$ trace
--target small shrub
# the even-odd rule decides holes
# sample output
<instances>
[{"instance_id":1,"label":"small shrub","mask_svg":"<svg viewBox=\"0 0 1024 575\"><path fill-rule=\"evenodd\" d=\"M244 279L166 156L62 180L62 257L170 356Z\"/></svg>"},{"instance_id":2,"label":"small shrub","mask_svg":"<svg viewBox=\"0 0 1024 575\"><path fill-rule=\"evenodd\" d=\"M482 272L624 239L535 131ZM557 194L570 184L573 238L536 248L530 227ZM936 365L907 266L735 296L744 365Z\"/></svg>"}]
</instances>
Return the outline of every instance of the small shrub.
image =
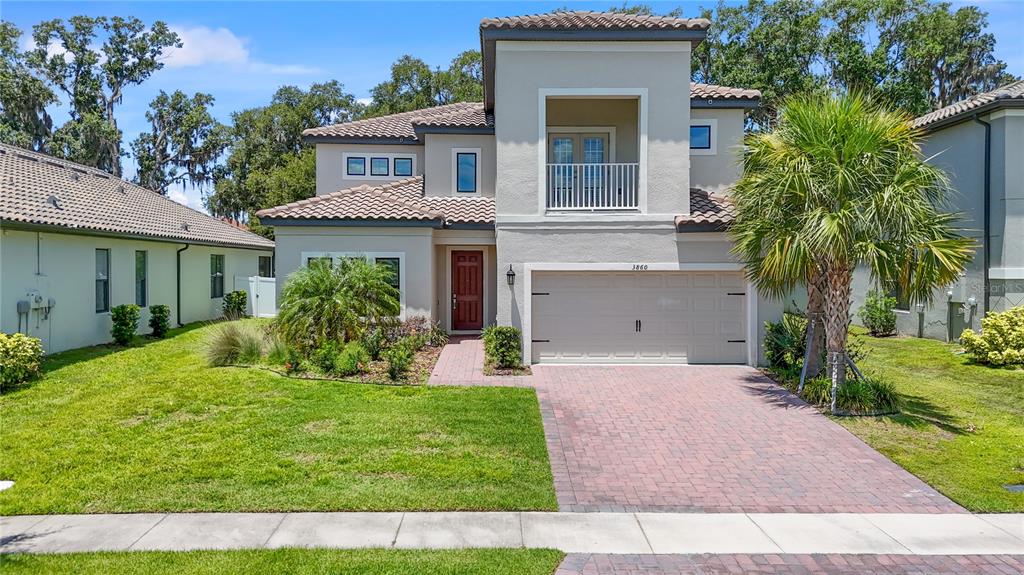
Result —
<instances>
[{"instance_id":1,"label":"small shrub","mask_svg":"<svg viewBox=\"0 0 1024 575\"><path fill-rule=\"evenodd\" d=\"M170 307L167 305L159 304L150 306L149 310L150 314L148 324L151 330L151 336L155 338L165 338L170 328Z\"/></svg>"},{"instance_id":2,"label":"small shrub","mask_svg":"<svg viewBox=\"0 0 1024 575\"><path fill-rule=\"evenodd\" d=\"M293 347L287 347L287 358L284 364L285 371L289 374L297 373L302 371L304 367L304 360L300 351Z\"/></svg>"},{"instance_id":3,"label":"small shrub","mask_svg":"<svg viewBox=\"0 0 1024 575\"><path fill-rule=\"evenodd\" d=\"M358 374L362 372L369 361L369 356L367 352L360 343L352 341L348 343L336 357L332 370L332 374L340 376L349 376Z\"/></svg>"},{"instance_id":4,"label":"small shrub","mask_svg":"<svg viewBox=\"0 0 1024 575\"><path fill-rule=\"evenodd\" d=\"M428 333L425 332L421 333L416 333L405 337L400 343L408 346L413 352L417 352L423 349L429 342Z\"/></svg>"},{"instance_id":5,"label":"small shrub","mask_svg":"<svg viewBox=\"0 0 1024 575\"><path fill-rule=\"evenodd\" d=\"M522 362L521 347L521 333L519 329L511 326L502 326L492 325L484 329L482 334L485 352L485 361L497 368L513 369L521 367Z\"/></svg>"},{"instance_id":6,"label":"small shrub","mask_svg":"<svg viewBox=\"0 0 1024 575\"><path fill-rule=\"evenodd\" d=\"M981 321L981 334L968 329L961 334L960 341L967 353L978 363L999 366L1024 364L1024 305L1002 312L989 312Z\"/></svg>"},{"instance_id":7,"label":"small shrub","mask_svg":"<svg viewBox=\"0 0 1024 575\"><path fill-rule=\"evenodd\" d=\"M123 305L114 306L111 310L112 325L111 332L112 337L117 344L124 346L130 345L138 329L140 317L140 309L137 305L131 304L121 304Z\"/></svg>"},{"instance_id":8,"label":"small shrub","mask_svg":"<svg viewBox=\"0 0 1024 575\"><path fill-rule=\"evenodd\" d=\"M450 338L448 332L441 326L439 322L432 322L428 333L429 345L436 347L442 347L448 344Z\"/></svg>"},{"instance_id":9,"label":"small shrub","mask_svg":"<svg viewBox=\"0 0 1024 575\"><path fill-rule=\"evenodd\" d=\"M6 387L27 381L39 375L43 354L42 344L40 340L20 333L8 334L0 332L0 387Z\"/></svg>"},{"instance_id":10,"label":"small shrub","mask_svg":"<svg viewBox=\"0 0 1024 575\"><path fill-rule=\"evenodd\" d=\"M858 315L864 325L872 336L881 337L892 335L896 332L896 317L895 308L897 301L895 297L888 296L876 290L872 290L867 294L864 304L859 310Z\"/></svg>"},{"instance_id":11,"label":"small shrub","mask_svg":"<svg viewBox=\"0 0 1024 575\"><path fill-rule=\"evenodd\" d=\"M391 380L397 381L405 378L411 367L413 359L413 352L411 348L408 344L398 343L387 350L384 354L384 356L388 364L388 375Z\"/></svg>"},{"instance_id":12,"label":"small shrub","mask_svg":"<svg viewBox=\"0 0 1024 575\"><path fill-rule=\"evenodd\" d=\"M874 399L874 411L882 413L895 413L900 411L903 406L903 398L896 390L895 386L889 382L876 377L868 376L867 380L867 384L871 389Z\"/></svg>"},{"instance_id":13,"label":"small shrub","mask_svg":"<svg viewBox=\"0 0 1024 575\"><path fill-rule=\"evenodd\" d=\"M370 356L371 360L376 361L380 359L387 343L386 337L384 329L378 327L374 327L366 331L362 339L362 343L364 348Z\"/></svg>"},{"instance_id":14,"label":"small shrub","mask_svg":"<svg viewBox=\"0 0 1024 575\"><path fill-rule=\"evenodd\" d=\"M789 369L801 365L806 352L805 339L806 339L807 321L806 317L792 312L785 312L780 322L765 322L766 334L764 342L765 353L770 366L777 369Z\"/></svg>"},{"instance_id":15,"label":"small shrub","mask_svg":"<svg viewBox=\"0 0 1024 575\"><path fill-rule=\"evenodd\" d=\"M805 381L802 397L809 403L820 406L829 405L831 402L831 387L832 383L830 379L825 377L819 377Z\"/></svg>"},{"instance_id":16,"label":"small shrub","mask_svg":"<svg viewBox=\"0 0 1024 575\"><path fill-rule=\"evenodd\" d=\"M203 353L208 363L212 366L219 366L236 365L244 363L257 363L261 358L263 347L264 337L260 330L252 325L232 322L217 325L208 338L204 343Z\"/></svg>"},{"instance_id":17,"label":"small shrub","mask_svg":"<svg viewBox=\"0 0 1024 575\"><path fill-rule=\"evenodd\" d=\"M237 290L224 294L222 306L224 316L230 320L235 320L246 316L247 306L247 292L241 290Z\"/></svg>"},{"instance_id":18,"label":"small shrub","mask_svg":"<svg viewBox=\"0 0 1024 575\"><path fill-rule=\"evenodd\" d=\"M336 360L341 350L341 345L335 341L328 341L317 349L310 358L310 362L322 373L329 374L333 372Z\"/></svg>"},{"instance_id":19,"label":"small shrub","mask_svg":"<svg viewBox=\"0 0 1024 575\"><path fill-rule=\"evenodd\" d=\"M289 349L286 343L279 337L275 334L267 335L266 356L267 362L274 365L283 365L288 362L289 356Z\"/></svg>"}]
</instances>

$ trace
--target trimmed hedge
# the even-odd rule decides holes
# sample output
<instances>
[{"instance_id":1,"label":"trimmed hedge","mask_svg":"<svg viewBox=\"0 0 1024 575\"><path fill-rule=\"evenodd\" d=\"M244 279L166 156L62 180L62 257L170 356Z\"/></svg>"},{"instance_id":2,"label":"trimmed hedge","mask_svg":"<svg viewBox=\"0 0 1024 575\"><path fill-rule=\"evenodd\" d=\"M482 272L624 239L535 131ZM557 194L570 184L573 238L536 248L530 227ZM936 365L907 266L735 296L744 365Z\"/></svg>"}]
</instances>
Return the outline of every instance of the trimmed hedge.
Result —
<instances>
[{"instance_id":1,"label":"trimmed hedge","mask_svg":"<svg viewBox=\"0 0 1024 575\"><path fill-rule=\"evenodd\" d=\"M112 324L111 333L112 337L117 344L124 346L128 346L132 341L137 332L140 318L140 308L134 304L123 304L113 307L111 311Z\"/></svg>"},{"instance_id":2,"label":"trimmed hedge","mask_svg":"<svg viewBox=\"0 0 1024 575\"><path fill-rule=\"evenodd\" d=\"M149 307L150 315L148 324L151 329L151 336L155 338L164 338L170 328L170 306L161 304L155 305Z\"/></svg>"},{"instance_id":3,"label":"trimmed hedge","mask_svg":"<svg viewBox=\"0 0 1024 575\"><path fill-rule=\"evenodd\" d=\"M20 333L8 334L0 332L0 388L21 383L39 376L43 353L41 340Z\"/></svg>"},{"instance_id":4,"label":"trimmed hedge","mask_svg":"<svg viewBox=\"0 0 1024 575\"><path fill-rule=\"evenodd\" d=\"M484 329L482 335L485 352L485 361L496 368L507 369L515 369L522 367L522 360L521 331L517 328L510 326L502 326L492 325Z\"/></svg>"},{"instance_id":5,"label":"trimmed hedge","mask_svg":"<svg viewBox=\"0 0 1024 575\"><path fill-rule=\"evenodd\" d=\"M991 312L981 319L981 334L968 329L961 334L960 343L976 362L996 366L1024 364L1024 305L1002 312Z\"/></svg>"}]
</instances>

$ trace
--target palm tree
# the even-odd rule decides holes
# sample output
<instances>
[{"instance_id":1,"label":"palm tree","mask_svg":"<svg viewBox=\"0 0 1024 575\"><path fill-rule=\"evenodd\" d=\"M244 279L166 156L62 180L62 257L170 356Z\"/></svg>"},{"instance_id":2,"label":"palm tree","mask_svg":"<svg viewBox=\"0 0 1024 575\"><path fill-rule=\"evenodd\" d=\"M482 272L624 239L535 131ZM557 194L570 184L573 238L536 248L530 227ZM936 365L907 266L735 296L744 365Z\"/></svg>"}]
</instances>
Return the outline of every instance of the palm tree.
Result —
<instances>
[{"instance_id":1,"label":"palm tree","mask_svg":"<svg viewBox=\"0 0 1024 575\"><path fill-rule=\"evenodd\" d=\"M399 293L391 284L392 270L383 264L372 264L361 258L346 258L337 267L328 262L314 260L288 277L282 290L275 326L284 339L306 350L315 349L330 341L343 341L360 337L367 326L384 317L397 315L400 310Z\"/></svg>"},{"instance_id":2,"label":"palm tree","mask_svg":"<svg viewBox=\"0 0 1024 575\"><path fill-rule=\"evenodd\" d=\"M936 289L954 281L972 256L974 244L954 227L958 216L942 211L948 181L942 171L926 162L917 143L920 134L904 116L886 110L855 93L836 96L818 94L795 97L786 102L775 132L747 136L743 173L733 192L738 214L732 232L736 245L733 251L745 262L748 276L765 295L779 297L800 284L808 285L811 296L820 289L828 372L833 382L833 412L838 388L845 380L848 361L846 350L853 272L859 265L867 268L880 286L899 286L912 302L930 302Z\"/></svg>"}]
</instances>

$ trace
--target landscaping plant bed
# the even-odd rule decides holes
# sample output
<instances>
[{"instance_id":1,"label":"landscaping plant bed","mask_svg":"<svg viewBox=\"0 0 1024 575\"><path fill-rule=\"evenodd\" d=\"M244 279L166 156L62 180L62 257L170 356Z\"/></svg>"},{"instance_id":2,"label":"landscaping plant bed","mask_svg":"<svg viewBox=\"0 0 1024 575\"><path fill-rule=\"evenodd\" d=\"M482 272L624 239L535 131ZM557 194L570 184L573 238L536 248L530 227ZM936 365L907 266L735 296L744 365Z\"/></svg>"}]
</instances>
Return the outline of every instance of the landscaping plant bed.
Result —
<instances>
[{"instance_id":1,"label":"landscaping plant bed","mask_svg":"<svg viewBox=\"0 0 1024 575\"><path fill-rule=\"evenodd\" d=\"M382 360L370 361L364 368L364 372L355 375L345 376L335 376L313 371L290 372L281 366L261 364L237 364L232 367L261 369L294 379L332 381L378 385L420 385L426 383L435 366L443 348L442 346L427 346L416 352L413 357L413 361L408 374L404 379L392 380L388 374L388 363Z\"/></svg>"}]
</instances>

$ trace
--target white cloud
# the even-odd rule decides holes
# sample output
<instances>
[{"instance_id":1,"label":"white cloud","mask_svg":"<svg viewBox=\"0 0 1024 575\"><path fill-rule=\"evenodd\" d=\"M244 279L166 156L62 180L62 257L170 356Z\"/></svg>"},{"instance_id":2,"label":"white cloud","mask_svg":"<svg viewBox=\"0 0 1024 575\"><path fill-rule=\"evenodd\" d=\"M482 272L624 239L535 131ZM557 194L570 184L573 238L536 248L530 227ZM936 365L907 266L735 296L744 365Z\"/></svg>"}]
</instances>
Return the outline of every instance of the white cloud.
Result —
<instances>
[{"instance_id":1,"label":"white cloud","mask_svg":"<svg viewBox=\"0 0 1024 575\"><path fill-rule=\"evenodd\" d=\"M357 98L356 101L361 104L364 105L370 105L373 101L372 97L366 97L362 98Z\"/></svg>"},{"instance_id":2,"label":"white cloud","mask_svg":"<svg viewBox=\"0 0 1024 575\"><path fill-rule=\"evenodd\" d=\"M250 40L236 36L230 29L222 27L214 29L205 26L191 27L171 26L172 30L178 35L182 43L182 48L172 48L167 51L164 61L169 68L182 68L203 66L213 64L231 65L243 68L252 72L275 75L307 75L321 72L318 68L297 64L273 64L252 59L247 45Z\"/></svg>"},{"instance_id":3,"label":"white cloud","mask_svg":"<svg viewBox=\"0 0 1024 575\"><path fill-rule=\"evenodd\" d=\"M190 28L170 27L178 35L183 45L181 48L172 48L168 50L165 62L168 67L175 68L194 66L200 66L210 63L228 63L243 64L249 61L249 53L244 40L236 36L227 28L211 29L203 26Z\"/></svg>"},{"instance_id":4,"label":"white cloud","mask_svg":"<svg viewBox=\"0 0 1024 575\"><path fill-rule=\"evenodd\" d=\"M201 196L199 190L194 188L186 188L184 185L180 184L168 190L168 197L174 201L200 211L205 212L205 206L203 205Z\"/></svg>"}]
</instances>

